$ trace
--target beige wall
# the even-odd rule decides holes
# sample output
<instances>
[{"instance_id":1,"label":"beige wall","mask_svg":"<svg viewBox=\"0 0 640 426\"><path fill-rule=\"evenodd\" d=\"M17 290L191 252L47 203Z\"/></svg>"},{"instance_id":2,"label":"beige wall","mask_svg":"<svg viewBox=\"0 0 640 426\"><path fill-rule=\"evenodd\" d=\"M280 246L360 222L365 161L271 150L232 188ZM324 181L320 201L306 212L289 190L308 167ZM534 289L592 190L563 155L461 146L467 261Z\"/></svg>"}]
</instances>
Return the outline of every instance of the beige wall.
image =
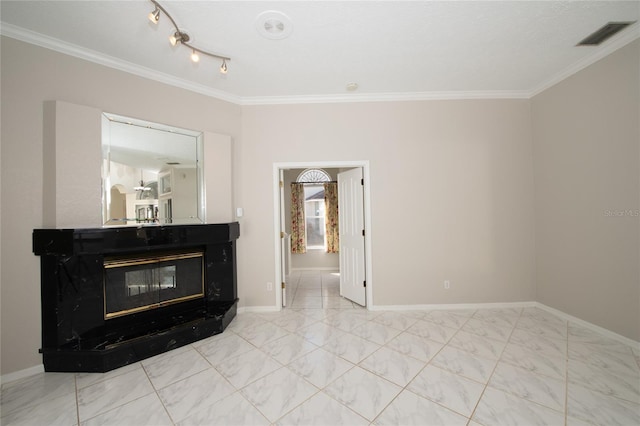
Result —
<instances>
[{"instance_id":1,"label":"beige wall","mask_svg":"<svg viewBox=\"0 0 640 426\"><path fill-rule=\"evenodd\" d=\"M275 280L273 162L328 162L369 160L370 168L371 220L367 231L372 243L374 305L383 305L528 301L537 300L637 340L638 306L638 224L632 218L602 218L603 209L638 209L638 131L637 80L631 93L619 87L634 77L630 63L639 59L632 46L533 99L534 133L530 100L476 100L258 106L240 107L2 37L1 248L2 375L40 364L39 265L31 250L31 230L43 226L43 174L48 160L43 142L43 103L48 100L58 100L157 122L232 136L233 181L233 200L244 209L238 246L238 282L240 306L274 306L276 297L264 284ZM535 146L538 209L534 209L534 134ZM607 130L608 150L598 143L601 127ZM601 93L587 89L595 80L608 86ZM604 114L608 124L598 125L597 114ZM534 224L538 224L538 248L534 243ZM596 214L573 221L586 210ZM585 107L589 103L605 105L602 109ZM443 290L443 280L451 281L450 290ZM612 114L620 105L631 110ZM64 175L80 178L75 169ZM582 108L573 116L567 108Z\"/></svg>"},{"instance_id":2,"label":"beige wall","mask_svg":"<svg viewBox=\"0 0 640 426\"><path fill-rule=\"evenodd\" d=\"M265 283L274 279L274 252L272 163L370 160L372 222L368 229L372 244L374 305L530 301L534 296L533 177L529 102L525 100L476 100L264 106L243 107L243 138L236 154L241 165L236 199L245 209L240 259L251 259L251 268L241 268L242 282L256 286L246 305L273 305L276 296L266 290ZM443 280L451 280L451 290L443 290Z\"/></svg>"},{"instance_id":3,"label":"beige wall","mask_svg":"<svg viewBox=\"0 0 640 426\"><path fill-rule=\"evenodd\" d=\"M372 221L368 230L372 241L374 301L376 305L518 301L533 299L533 190L528 100L396 102L317 105L240 107L9 39L2 38L2 343L2 375L40 364L39 271L37 258L31 253L31 230L43 226L43 152L43 103L48 100L58 100L161 123L230 135L233 139L234 201L244 209L238 246L238 281L240 306L275 306L275 294L264 285L275 280L273 181L273 162L344 161L370 160L371 170ZM9 185L7 177L20 176L20 185ZM444 279L452 281L448 292L441 287ZM81 181L76 169L67 171Z\"/></svg>"},{"instance_id":4,"label":"beige wall","mask_svg":"<svg viewBox=\"0 0 640 426\"><path fill-rule=\"evenodd\" d=\"M93 227L100 226L103 221L102 216L101 171L103 161L101 143L102 123L101 110L59 101L45 101L43 121L48 124L43 128L43 155L44 159L43 176L43 226L53 228Z\"/></svg>"},{"instance_id":5,"label":"beige wall","mask_svg":"<svg viewBox=\"0 0 640 426\"><path fill-rule=\"evenodd\" d=\"M43 104L49 100L59 100L119 114L177 126L240 137L241 110L239 106L155 82L3 37L1 41L2 69L1 91L2 149L1 162L2 183L1 264L0 272L1 288L1 373L5 374L41 364L40 347L40 286L38 258L32 254L31 239L32 230L43 226L43 165L51 162L51 157L44 156L43 131ZM73 169L68 169L66 177L82 181L83 176ZM74 160L81 163L84 158L78 157Z\"/></svg>"},{"instance_id":6,"label":"beige wall","mask_svg":"<svg viewBox=\"0 0 640 426\"><path fill-rule=\"evenodd\" d=\"M636 41L533 98L532 106L535 176L537 285L537 301L638 341L640 336L639 216L640 196L639 147L640 142L639 119L640 97L639 41Z\"/></svg>"}]
</instances>

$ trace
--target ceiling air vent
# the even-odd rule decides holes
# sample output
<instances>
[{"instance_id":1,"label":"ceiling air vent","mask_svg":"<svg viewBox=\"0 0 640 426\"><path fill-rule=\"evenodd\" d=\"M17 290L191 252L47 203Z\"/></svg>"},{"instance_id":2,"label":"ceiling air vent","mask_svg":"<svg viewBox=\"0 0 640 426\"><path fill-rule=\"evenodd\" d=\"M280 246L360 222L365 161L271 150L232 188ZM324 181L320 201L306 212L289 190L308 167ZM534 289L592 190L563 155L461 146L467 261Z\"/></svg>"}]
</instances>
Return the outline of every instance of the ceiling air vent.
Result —
<instances>
[{"instance_id":1,"label":"ceiling air vent","mask_svg":"<svg viewBox=\"0 0 640 426\"><path fill-rule=\"evenodd\" d=\"M601 28L585 38L576 45L578 46L596 46L600 44L636 21L631 21L629 22L610 22L605 25Z\"/></svg>"}]
</instances>

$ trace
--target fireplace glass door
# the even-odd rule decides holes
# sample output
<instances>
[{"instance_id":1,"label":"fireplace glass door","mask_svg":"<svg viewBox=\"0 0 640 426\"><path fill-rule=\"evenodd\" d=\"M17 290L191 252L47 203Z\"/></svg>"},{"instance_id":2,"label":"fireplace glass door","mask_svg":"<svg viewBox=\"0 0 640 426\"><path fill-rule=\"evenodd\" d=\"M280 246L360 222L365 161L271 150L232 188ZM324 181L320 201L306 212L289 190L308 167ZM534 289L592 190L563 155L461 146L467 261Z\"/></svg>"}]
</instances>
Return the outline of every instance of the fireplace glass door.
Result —
<instances>
[{"instance_id":1,"label":"fireplace glass door","mask_svg":"<svg viewBox=\"0 0 640 426\"><path fill-rule=\"evenodd\" d=\"M109 257L104 260L105 319L109 319L166 305L203 297L204 293L203 252L190 250L185 252L156 253L123 257Z\"/></svg>"}]
</instances>

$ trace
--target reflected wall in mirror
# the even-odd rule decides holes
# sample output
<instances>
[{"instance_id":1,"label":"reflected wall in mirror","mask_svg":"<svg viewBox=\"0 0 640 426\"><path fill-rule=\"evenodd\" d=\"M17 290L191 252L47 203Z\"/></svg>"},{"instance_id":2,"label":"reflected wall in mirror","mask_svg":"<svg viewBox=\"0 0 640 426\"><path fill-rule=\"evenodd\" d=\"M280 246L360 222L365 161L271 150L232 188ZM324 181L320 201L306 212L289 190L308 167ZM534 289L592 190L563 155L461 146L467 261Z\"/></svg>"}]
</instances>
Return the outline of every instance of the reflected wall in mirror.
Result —
<instances>
[{"instance_id":1,"label":"reflected wall in mirror","mask_svg":"<svg viewBox=\"0 0 640 426\"><path fill-rule=\"evenodd\" d=\"M103 159L103 225L118 226L148 224L178 224L203 223L204 219L202 155L203 136L201 132L193 131L121 116L104 112L103 119L102 145Z\"/></svg>"}]
</instances>

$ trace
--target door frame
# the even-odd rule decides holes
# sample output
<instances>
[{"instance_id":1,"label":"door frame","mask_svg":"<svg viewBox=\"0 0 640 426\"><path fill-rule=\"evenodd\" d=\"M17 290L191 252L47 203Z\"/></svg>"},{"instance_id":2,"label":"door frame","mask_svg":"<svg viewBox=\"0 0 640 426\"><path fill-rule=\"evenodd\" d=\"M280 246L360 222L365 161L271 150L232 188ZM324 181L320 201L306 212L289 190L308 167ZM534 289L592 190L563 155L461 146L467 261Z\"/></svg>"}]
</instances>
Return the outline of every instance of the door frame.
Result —
<instances>
[{"instance_id":1,"label":"door frame","mask_svg":"<svg viewBox=\"0 0 640 426\"><path fill-rule=\"evenodd\" d=\"M364 189L363 209L364 217L364 224L366 232L365 245L365 270L367 286L366 291L366 308L370 311L373 307L373 286L374 282L372 268L371 243L372 239L370 189L370 166L368 160L360 160L356 161L326 161L304 162L281 162L273 163L273 190L274 220L275 278L275 303L277 310L282 310L282 291L280 283L284 281L282 268L281 233L281 218L284 214L280 208L280 170L315 168L355 168L359 167L363 169Z\"/></svg>"}]
</instances>

